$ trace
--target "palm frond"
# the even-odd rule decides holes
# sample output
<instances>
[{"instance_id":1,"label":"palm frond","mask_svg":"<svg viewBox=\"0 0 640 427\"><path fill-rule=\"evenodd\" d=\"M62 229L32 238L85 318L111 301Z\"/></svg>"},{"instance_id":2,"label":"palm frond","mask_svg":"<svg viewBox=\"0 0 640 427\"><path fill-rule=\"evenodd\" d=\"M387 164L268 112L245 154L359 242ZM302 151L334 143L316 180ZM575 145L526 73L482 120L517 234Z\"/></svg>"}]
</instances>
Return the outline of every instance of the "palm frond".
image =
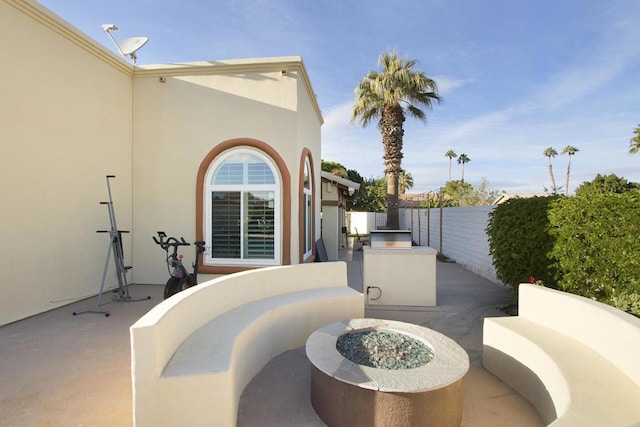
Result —
<instances>
[{"instance_id":1,"label":"palm frond","mask_svg":"<svg viewBox=\"0 0 640 427\"><path fill-rule=\"evenodd\" d=\"M356 101L351 120L352 124L358 117L360 122L364 127L375 119L381 119L383 109L387 106L402 106L402 113L425 122L427 117L424 109L431 109L434 104L442 101L438 91L436 82L423 73L413 70L419 61L411 59L400 58L396 51L380 54L379 61L382 71L370 71L358 85L355 91Z\"/></svg>"},{"instance_id":2,"label":"palm frond","mask_svg":"<svg viewBox=\"0 0 640 427\"><path fill-rule=\"evenodd\" d=\"M640 152L640 124L634 131L634 135L630 140L629 153L631 154L635 154L639 152Z\"/></svg>"},{"instance_id":3,"label":"palm frond","mask_svg":"<svg viewBox=\"0 0 640 427\"><path fill-rule=\"evenodd\" d=\"M422 110L410 104L409 104L406 109L412 117L416 118L426 123L427 119L426 113Z\"/></svg>"}]
</instances>

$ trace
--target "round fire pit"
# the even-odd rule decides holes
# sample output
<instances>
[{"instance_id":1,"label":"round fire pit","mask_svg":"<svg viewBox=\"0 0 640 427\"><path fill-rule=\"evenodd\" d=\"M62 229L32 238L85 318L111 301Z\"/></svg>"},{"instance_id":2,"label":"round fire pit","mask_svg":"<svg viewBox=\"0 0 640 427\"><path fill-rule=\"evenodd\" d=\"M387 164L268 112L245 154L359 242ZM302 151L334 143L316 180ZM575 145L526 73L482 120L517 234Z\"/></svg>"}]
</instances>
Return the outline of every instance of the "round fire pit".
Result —
<instances>
[{"instance_id":1,"label":"round fire pit","mask_svg":"<svg viewBox=\"0 0 640 427\"><path fill-rule=\"evenodd\" d=\"M407 323L376 319L353 319L328 325L314 332L308 339L306 345L306 354L311 363L311 402L317 414L328 426L460 426L462 419L462 379L470 367L467 353L455 342L443 335L430 329Z\"/></svg>"}]
</instances>

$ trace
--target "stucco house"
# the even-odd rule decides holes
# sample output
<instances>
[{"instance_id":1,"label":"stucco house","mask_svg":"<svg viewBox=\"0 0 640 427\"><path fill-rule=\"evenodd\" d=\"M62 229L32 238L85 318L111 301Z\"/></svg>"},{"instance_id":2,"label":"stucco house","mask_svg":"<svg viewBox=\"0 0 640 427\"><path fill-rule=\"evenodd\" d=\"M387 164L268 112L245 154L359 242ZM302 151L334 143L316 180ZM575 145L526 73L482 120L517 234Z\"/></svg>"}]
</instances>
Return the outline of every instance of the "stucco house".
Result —
<instances>
[{"instance_id":1,"label":"stucco house","mask_svg":"<svg viewBox=\"0 0 640 427\"><path fill-rule=\"evenodd\" d=\"M320 173L322 116L301 57L269 58L138 66L121 58L33 0L0 0L0 25L8 36L0 38L3 78L0 82L2 213L0 264L3 274L0 325L42 312L98 292L109 239L96 231L109 227L108 209L99 203L108 199L105 175L115 175L110 186L119 229L131 231L123 237L125 258L133 266L128 280L134 283L164 283L168 277L163 252L151 239L158 229L190 241L205 240L208 248L202 259L201 281L222 274L266 266L314 262L314 243L320 236L321 177ZM185 264L192 264L193 247L184 250Z\"/></svg>"},{"instance_id":2,"label":"stucco house","mask_svg":"<svg viewBox=\"0 0 640 427\"><path fill-rule=\"evenodd\" d=\"M356 199L361 184L325 171L321 171L321 179L322 185L321 220L322 236L329 261L337 260L339 248L346 246L347 230L347 219L346 215L347 203Z\"/></svg>"}]
</instances>

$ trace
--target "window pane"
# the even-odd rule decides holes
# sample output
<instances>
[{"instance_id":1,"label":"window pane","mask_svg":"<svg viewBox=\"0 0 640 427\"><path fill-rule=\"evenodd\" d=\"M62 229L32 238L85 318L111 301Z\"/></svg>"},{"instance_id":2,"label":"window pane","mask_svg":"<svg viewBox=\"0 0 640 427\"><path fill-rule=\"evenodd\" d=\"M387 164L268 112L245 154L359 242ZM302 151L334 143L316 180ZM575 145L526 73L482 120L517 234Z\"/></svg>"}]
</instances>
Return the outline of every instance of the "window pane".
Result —
<instances>
[{"instance_id":1,"label":"window pane","mask_svg":"<svg viewBox=\"0 0 640 427\"><path fill-rule=\"evenodd\" d=\"M258 163L247 163L248 171L248 184L274 184L275 180L272 172L268 165L263 162Z\"/></svg>"},{"instance_id":2,"label":"window pane","mask_svg":"<svg viewBox=\"0 0 640 427\"><path fill-rule=\"evenodd\" d=\"M218 185L227 185L231 184L235 185L239 185L243 184L243 163L234 163L229 160L218 167L214 175L212 183Z\"/></svg>"},{"instance_id":3,"label":"window pane","mask_svg":"<svg viewBox=\"0 0 640 427\"><path fill-rule=\"evenodd\" d=\"M305 219L305 253L311 251L312 247L312 226L311 228L312 220L312 199L309 194L305 194L305 205L304 209Z\"/></svg>"},{"instance_id":4,"label":"window pane","mask_svg":"<svg viewBox=\"0 0 640 427\"><path fill-rule=\"evenodd\" d=\"M273 191L250 191L245 194L245 212L246 230L244 250L244 257L248 259L274 259L274 253L275 210L274 212L275 194Z\"/></svg>"},{"instance_id":5,"label":"window pane","mask_svg":"<svg viewBox=\"0 0 640 427\"><path fill-rule=\"evenodd\" d=\"M205 255L205 264L235 265L236 261L238 265L273 265L280 262L280 245L282 237L278 234L280 213L278 212L280 196L279 185L279 175L274 171L272 163L256 151L243 148L225 154L214 162L206 177L207 190L210 205L205 207L208 217L204 224L207 244L212 249Z\"/></svg>"},{"instance_id":6,"label":"window pane","mask_svg":"<svg viewBox=\"0 0 640 427\"><path fill-rule=\"evenodd\" d=\"M304 175L304 183L303 181L304 188L309 189L310 189L310 180L309 163L307 162L305 162Z\"/></svg>"},{"instance_id":7,"label":"window pane","mask_svg":"<svg viewBox=\"0 0 640 427\"><path fill-rule=\"evenodd\" d=\"M212 197L211 257L215 258L240 258L241 251L240 250L241 237L240 221L241 205L240 192L223 192L213 191Z\"/></svg>"}]
</instances>

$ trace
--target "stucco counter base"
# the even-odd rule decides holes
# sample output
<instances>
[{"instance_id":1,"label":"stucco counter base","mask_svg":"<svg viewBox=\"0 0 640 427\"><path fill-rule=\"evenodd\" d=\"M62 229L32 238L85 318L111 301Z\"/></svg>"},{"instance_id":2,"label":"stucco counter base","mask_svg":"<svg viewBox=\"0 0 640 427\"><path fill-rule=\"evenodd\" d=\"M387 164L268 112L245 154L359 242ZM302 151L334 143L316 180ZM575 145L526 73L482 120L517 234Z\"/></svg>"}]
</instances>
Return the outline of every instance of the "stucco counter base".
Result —
<instances>
[{"instance_id":1,"label":"stucco counter base","mask_svg":"<svg viewBox=\"0 0 640 427\"><path fill-rule=\"evenodd\" d=\"M367 303L376 306L400 305L409 306L437 306L436 279L436 250L426 246L415 246L407 248L381 248L363 247L363 283L368 299ZM373 288L369 293L369 288Z\"/></svg>"}]
</instances>

